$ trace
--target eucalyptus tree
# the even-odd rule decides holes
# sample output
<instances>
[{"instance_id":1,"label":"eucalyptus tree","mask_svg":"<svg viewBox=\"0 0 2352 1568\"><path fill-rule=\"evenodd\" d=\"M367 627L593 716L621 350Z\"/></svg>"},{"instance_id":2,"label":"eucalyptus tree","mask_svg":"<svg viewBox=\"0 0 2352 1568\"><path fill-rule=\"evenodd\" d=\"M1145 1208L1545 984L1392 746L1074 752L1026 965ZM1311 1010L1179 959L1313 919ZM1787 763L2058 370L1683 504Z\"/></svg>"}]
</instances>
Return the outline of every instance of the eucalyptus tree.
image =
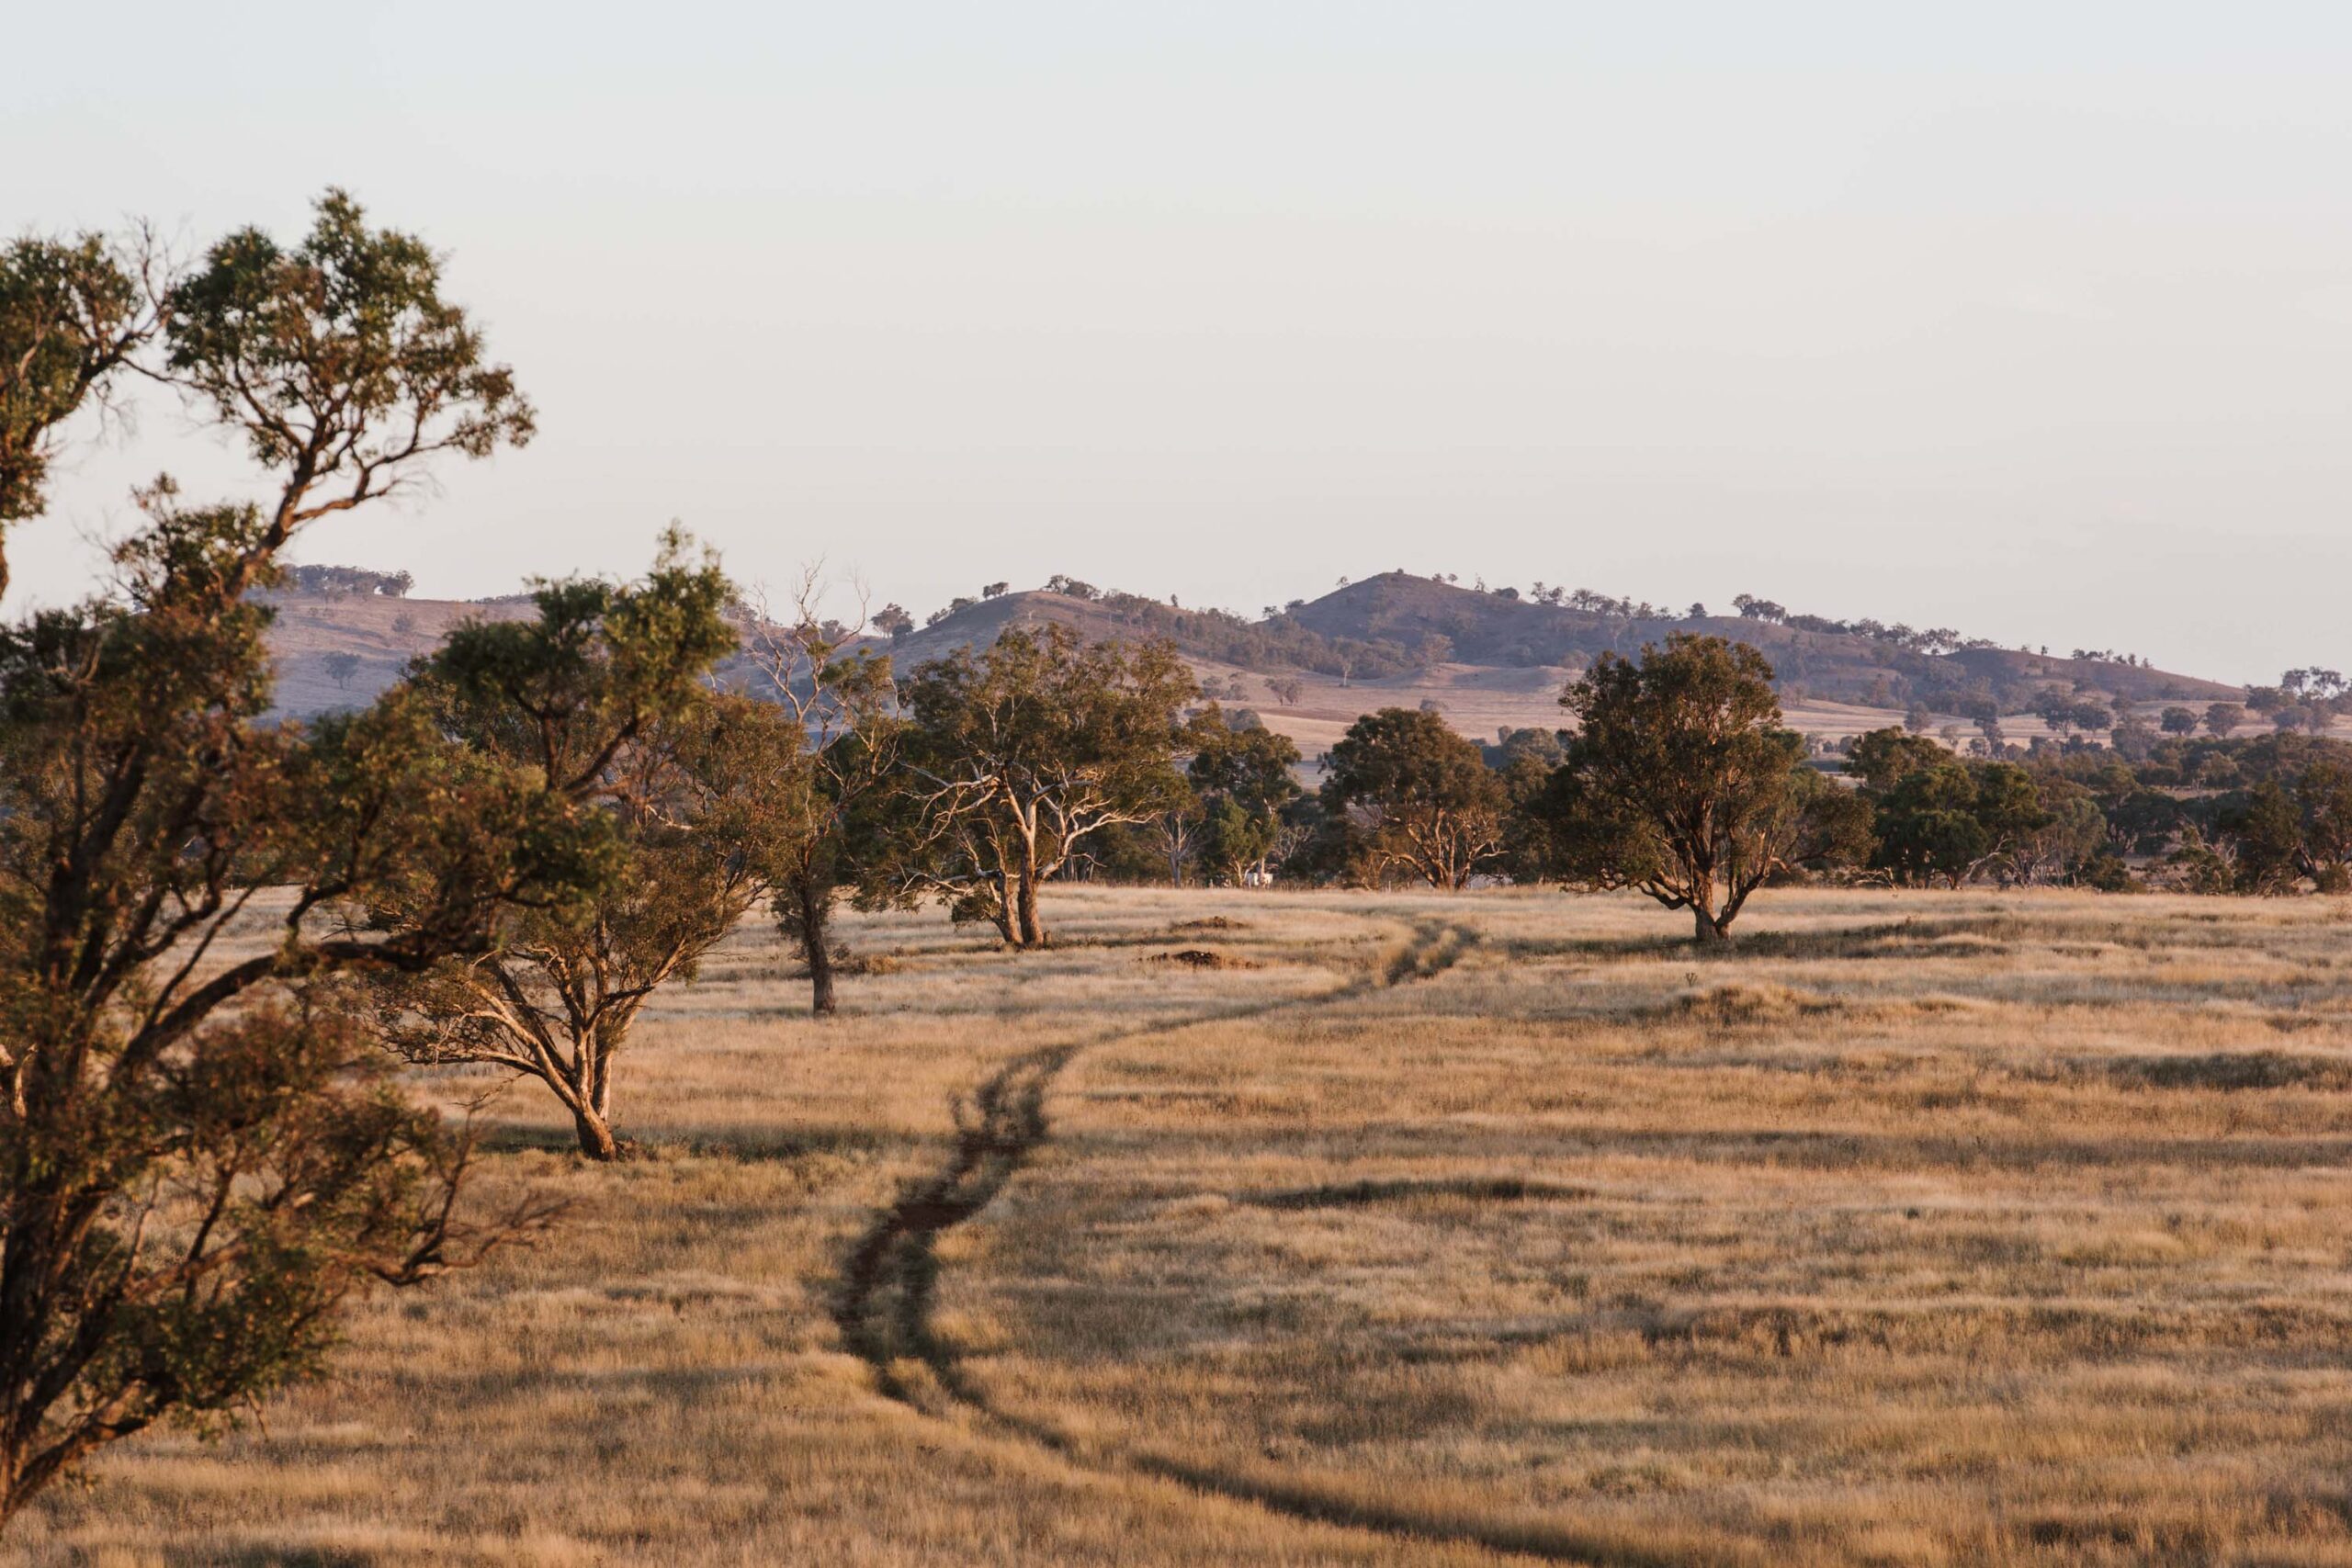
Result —
<instances>
[{"instance_id":1,"label":"eucalyptus tree","mask_svg":"<svg viewBox=\"0 0 2352 1568\"><path fill-rule=\"evenodd\" d=\"M168 1418L225 1419L284 1382L319 1372L345 1300L368 1281L414 1285L545 1216L530 1206L477 1221L458 1205L468 1141L394 1092L346 976L419 969L481 942L510 907L560 902L594 879L605 829L527 774L450 743L409 691L310 728L263 721L271 701L267 608L246 594L278 581L277 553L308 522L415 483L435 456L481 456L529 436L532 412L461 310L440 298L441 262L418 240L368 226L355 203L330 193L309 236L289 249L250 229L214 244L188 276L142 279L86 241L9 252L5 412L9 515L35 512L63 411L128 367L175 385L246 446L275 483L266 504L191 505L164 479L141 494L144 522L116 551L111 590L0 628L0 1522L96 1450ZM395 898L412 912L400 931L373 927L364 910ZM62 287L23 286L62 255L82 270ZM264 941L231 942L232 926L259 921Z\"/></svg>"},{"instance_id":2,"label":"eucalyptus tree","mask_svg":"<svg viewBox=\"0 0 2352 1568\"><path fill-rule=\"evenodd\" d=\"M1186 784L1172 761L1183 745L1183 709L1197 694L1197 683L1170 644L1083 644L1068 626L1010 629L983 652L965 649L917 670L900 689L909 721L902 743L910 784L899 812L892 859L875 874L895 891L939 896L957 919L987 920L1015 949L1037 948L1048 940L1038 912L1039 889L1090 837L1115 825L1144 822L1182 796Z\"/></svg>"},{"instance_id":3,"label":"eucalyptus tree","mask_svg":"<svg viewBox=\"0 0 2352 1568\"><path fill-rule=\"evenodd\" d=\"M711 689L707 678L735 644L725 613L733 592L713 559L690 559L684 536L673 529L649 576L631 585L578 577L537 589L536 619L462 625L416 671L413 683L448 736L475 754L534 774L606 825L605 872L592 896L508 913L482 951L454 957L420 975L389 976L379 984L381 1033L409 1061L492 1065L536 1079L571 1115L581 1153L598 1161L620 1156L613 1122L614 1071L641 1010L662 986L684 978L775 886L771 855L778 836L798 819L808 773L799 727L771 703ZM402 932L417 919L413 905L386 901L373 910L377 924Z\"/></svg>"},{"instance_id":4,"label":"eucalyptus tree","mask_svg":"<svg viewBox=\"0 0 2352 1568\"><path fill-rule=\"evenodd\" d=\"M161 330L169 291L166 265L144 232L121 242L85 232L62 238L26 235L0 248L0 530L43 513L48 470L71 420L92 403L103 404ZM5 550L0 548L0 592L9 581Z\"/></svg>"},{"instance_id":5,"label":"eucalyptus tree","mask_svg":"<svg viewBox=\"0 0 2352 1568\"><path fill-rule=\"evenodd\" d=\"M1330 751L1329 773L1320 792L1326 811L1351 818L1360 830L1360 841L1375 874L1402 870L1442 890L1457 890L1503 849L1505 793L1501 778L1487 766L1479 749L1430 712L1390 707L1358 719Z\"/></svg>"},{"instance_id":6,"label":"eucalyptus tree","mask_svg":"<svg viewBox=\"0 0 2352 1568\"><path fill-rule=\"evenodd\" d=\"M812 1016L830 1016L838 1010L832 915L842 898L865 889L871 902L888 853L882 840L893 795L906 782L899 765L903 729L889 658L850 644L868 620L861 607L855 625L830 621L819 612L823 584L818 570L803 570L789 607L774 615L763 602L746 606L744 652L761 678L762 694L788 712L806 740L808 778L774 803L779 814L769 853L774 877L770 906L782 933L798 948L810 978ZM871 623L888 630L883 620L896 606L888 606Z\"/></svg>"},{"instance_id":7,"label":"eucalyptus tree","mask_svg":"<svg viewBox=\"0 0 2352 1568\"><path fill-rule=\"evenodd\" d=\"M1599 887L1635 888L1669 909L1688 909L1701 944L1723 942L1750 897L1770 879L1802 865L1849 862L1867 852L1870 805L1804 765L1803 738L1782 727L1770 663L1751 647L1713 637L1672 634L1663 647L1645 646L1639 662L1604 652L1560 700L1577 720L1577 731L1540 804L1559 873L1567 880Z\"/></svg>"},{"instance_id":8,"label":"eucalyptus tree","mask_svg":"<svg viewBox=\"0 0 2352 1568\"><path fill-rule=\"evenodd\" d=\"M1291 739L1259 723L1238 726L1214 705L1195 720L1189 732L1193 753L1186 765L1186 776L1202 805L1198 853L1227 885L1241 886L1253 867L1262 872L1281 841L1283 810L1303 794L1293 773L1302 757Z\"/></svg>"}]
</instances>

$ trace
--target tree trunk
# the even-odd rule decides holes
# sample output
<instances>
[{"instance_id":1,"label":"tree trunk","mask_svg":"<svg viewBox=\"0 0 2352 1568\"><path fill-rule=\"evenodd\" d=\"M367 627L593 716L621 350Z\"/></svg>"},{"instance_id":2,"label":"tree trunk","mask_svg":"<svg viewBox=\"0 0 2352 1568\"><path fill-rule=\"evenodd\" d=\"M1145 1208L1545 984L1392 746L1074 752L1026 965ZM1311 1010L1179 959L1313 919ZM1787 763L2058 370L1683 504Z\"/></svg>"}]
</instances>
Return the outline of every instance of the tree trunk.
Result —
<instances>
[{"instance_id":1,"label":"tree trunk","mask_svg":"<svg viewBox=\"0 0 2352 1568\"><path fill-rule=\"evenodd\" d=\"M1015 911L1015 923L1019 933L1018 945L1025 949L1041 947L1046 944L1046 934L1039 920L1037 902L1037 873L1034 863L1023 866L1016 883L1017 906Z\"/></svg>"},{"instance_id":2,"label":"tree trunk","mask_svg":"<svg viewBox=\"0 0 2352 1568\"><path fill-rule=\"evenodd\" d=\"M810 880L803 880L799 890L798 925L804 958L809 972L812 989L811 1016L831 1016L837 1011L833 963L828 942L831 897L828 891L817 888Z\"/></svg>"},{"instance_id":3,"label":"tree trunk","mask_svg":"<svg viewBox=\"0 0 2352 1568\"><path fill-rule=\"evenodd\" d=\"M1694 942L1702 946L1721 943L1728 941L1728 919L1720 921L1709 910L1704 903L1694 902L1691 906L1694 920Z\"/></svg>"},{"instance_id":4,"label":"tree trunk","mask_svg":"<svg viewBox=\"0 0 2352 1568\"><path fill-rule=\"evenodd\" d=\"M1016 915L1010 874L1001 868L991 874L993 896L990 918L1007 945L1017 948L1023 945L1021 932Z\"/></svg>"},{"instance_id":5,"label":"tree trunk","mask_svg":"<svg viewBox=\"0 0 2352 1568\"><path fill-rule=\"evenodd\" d=\"M607 1163L619 1157L618 1146L606 1120L594 1111L583 1109L574 1111L575 1128L581 1153L589 1158Z\"/></svg>"}]
</instances>

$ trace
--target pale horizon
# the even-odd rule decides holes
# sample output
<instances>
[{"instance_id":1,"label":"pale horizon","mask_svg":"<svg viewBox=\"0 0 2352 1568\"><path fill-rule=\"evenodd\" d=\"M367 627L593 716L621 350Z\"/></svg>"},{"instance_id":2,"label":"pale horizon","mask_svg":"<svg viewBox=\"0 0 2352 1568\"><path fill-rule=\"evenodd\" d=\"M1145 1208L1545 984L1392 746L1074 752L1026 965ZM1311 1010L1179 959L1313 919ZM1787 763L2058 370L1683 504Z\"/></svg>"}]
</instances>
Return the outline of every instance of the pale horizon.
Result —
<instances>
[{"instance_id":1,"label":"pale horizon","mask_svg":"<svg viewBox=\"0 0 2352 1568\"><path fill-rule=\"evenodd\" d=\"M1726 607L1743 591L1815 614L1951 626L2008 646L2114 648L2178 672L2247 682L2352 658L2335 621L2352 557L2341 366L2352 345L2352 109L2341 98L2352 23L2322 7L1995 6L1928 21L1860 6L1612 8L1209 6L1148 17L1035 4L991 10L666 7L657 32L618 11L580 10L557 32L522 7L422 6L385 17L249 6L240 26L141 0L105 17L31 17L19 41L62 67L0 110L11 231L113 228L138 214L193 245L248 221L290 235L330 184L450 254L449 283L542 412L530 449L443 470L437 496L318 529L296 558L412 571L421 596L481 598L540 575L636 570L673 517L716 546L742 580L779 584L817 558L920 615L992 581L1034 587L1053 573L1242 615L1392 569ZM89 537L123 524L130 485L167 465L198 495L252 484L242 457L151 404L133 441L77 445L42 522L11 533L17 606L77 597L94 580Z\"/></svg>"}]
</instances>

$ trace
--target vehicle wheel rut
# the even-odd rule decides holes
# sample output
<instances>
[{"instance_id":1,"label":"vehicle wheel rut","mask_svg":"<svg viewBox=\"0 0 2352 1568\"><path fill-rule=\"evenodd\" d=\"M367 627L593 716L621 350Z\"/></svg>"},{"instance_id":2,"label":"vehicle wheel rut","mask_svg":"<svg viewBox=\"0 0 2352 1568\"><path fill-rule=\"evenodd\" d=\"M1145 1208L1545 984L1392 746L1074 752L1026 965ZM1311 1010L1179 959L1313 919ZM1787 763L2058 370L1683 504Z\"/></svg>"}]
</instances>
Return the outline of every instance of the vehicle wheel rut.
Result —
<instances>
[{"instance_id":1,"label":"vehicle wheel rut","mask_svg":"<svg viewBox=\"0 0 2352 1568\"><path fill-rule=\"evenodd\" d=\"M1305 1521L1363 1529L1396 1539L1471 1546L1545 1561L1619 1564L1625 1568L1689 1568L1685 1556L1627 1551L1622 1540L1594 1540L1572 1529L1438 1519L1274 1478L1238 1474L1161 1455L1101 1452L1043 1423L998 1409L957 1365L955 1352L932 1331L939 1236L985 1211L1051 1133L1044 1101L1057 1077L1082 1053L1096 1046L1212 1023L1329 1007L1375 990L1431 978L1456 964L1480 939L1476 928L1457 922L1428 921L1372 976L1318 995L1211 1012L1026 1052L1003 1064L956 1108L956 1134L950 1157L936 1172L910 1183L861 1236L845 1259L832 1314L847 1346L871 1367L881 1392L919 1410L925 1407L902 1370L913 1361L947 1397L993 1425L1086 1468L1151 1476Z\"/></svg>"}]
</instances>

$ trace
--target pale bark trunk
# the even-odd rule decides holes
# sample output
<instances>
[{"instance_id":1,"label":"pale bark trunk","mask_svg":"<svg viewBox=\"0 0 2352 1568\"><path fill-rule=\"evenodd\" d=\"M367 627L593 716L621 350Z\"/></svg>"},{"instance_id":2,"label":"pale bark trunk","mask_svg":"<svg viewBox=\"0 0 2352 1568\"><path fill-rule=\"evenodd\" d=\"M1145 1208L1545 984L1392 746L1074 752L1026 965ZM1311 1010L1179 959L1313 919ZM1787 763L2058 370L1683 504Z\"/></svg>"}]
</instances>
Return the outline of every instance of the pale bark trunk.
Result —
<instances>
[{"instance_id":1,"label":"pale bark trunk","mask_svg":"<svg viewBox=\"0 0 2352 1568\"><path fill-rule=\"evenodd\" d=\"M1016 948L1022 945L1021 931L1015 911L1012 877L1001 869L992 874L995 895L991 918L1004 942Z\"/></svg>"},{"instance_id":2,"label":"pale bark trunk","mask_svg":"<svg viewBox=\"0 0 2352 1568\"><path fill-rule=\"evenodd\" d=\"M584 1107L574 1111L575 1128L581 1153L588 1158L605 1162L615 1161L620 1156L617 1143L605 1118L595 1111Z\"/></svg>"},{"instance_id":3,"label":"pale bark trunk","mask_svg":"<svg viewBox=\"0 0 2352 1568\"><path fill-rule=\"evenodd\" d=\"M1046 934L1039 919L1036 873L1034 863L1023 867L1016 885L1017 906L1015 915L1019 934L1018 945L1026 948L1043 947L1046 943Z\"/></svg>"}]
</instances>

